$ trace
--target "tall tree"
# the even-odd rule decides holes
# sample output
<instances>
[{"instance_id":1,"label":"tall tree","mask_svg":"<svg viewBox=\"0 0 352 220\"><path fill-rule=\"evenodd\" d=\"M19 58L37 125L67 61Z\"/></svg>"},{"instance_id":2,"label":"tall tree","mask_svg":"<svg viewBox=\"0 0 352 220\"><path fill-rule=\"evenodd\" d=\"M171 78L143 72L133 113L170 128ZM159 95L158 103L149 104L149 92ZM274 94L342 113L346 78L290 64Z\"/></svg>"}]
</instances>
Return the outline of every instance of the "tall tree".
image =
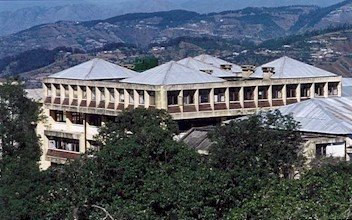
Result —
<instances>
[{"instance_id":1,"label":"tall tree","mask_svg":"<svg viewBox=\"0 0 352 220\"><path fill-rule=\"evenodd\" d=\"M41 154L39 142L35 132L35 128L39 118L40 108L36 103L28 99L22 85L15 82L8 82L0 85L0 135L1 149L0 170L1 174L0 183L0 219L26 219L35 217L38 204L35 200L38 198L36 189L38 181L41 175L39 169L38 162Z\"/></svg>"}]
</instances>

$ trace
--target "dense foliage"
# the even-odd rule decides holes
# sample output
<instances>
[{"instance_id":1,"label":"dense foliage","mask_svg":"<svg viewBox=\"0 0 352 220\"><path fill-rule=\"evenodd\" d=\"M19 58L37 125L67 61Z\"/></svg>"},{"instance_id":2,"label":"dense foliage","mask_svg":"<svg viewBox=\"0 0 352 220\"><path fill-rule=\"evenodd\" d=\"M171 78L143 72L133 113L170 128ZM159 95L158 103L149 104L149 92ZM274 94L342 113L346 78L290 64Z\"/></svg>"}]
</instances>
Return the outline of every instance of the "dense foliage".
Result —
<instances>
[{"instance_id":1,"label":"dense foliage","mask_svg":"<svg viewBox=\"0 0 352 220\"><path fill-rule=\"evenodd\" d=\"M22 86L14 83L8 82L0 86L0 153L1 157L0 162L0 219L23 219L34 218L37 212L38 204L38 191L36 190L37 184L40 180L41 176L37 162L41 154L38 139L35 132L35 128L36 124L39 119L39 106L27 98Z\"/></svg>"},{"instance_id":2,"label":"dense foliage","mask_svg":"<svg viewBox=\"0 0 352 220\"><path fill-rule=\"evenodd\" d=\"M154 67L158 66L159 62L157 58L153 57L141 57L143 58L138 58L136 59L134 64L135 66L134 70L140 72L150 69Z\"/></svg>"}]
</instances>

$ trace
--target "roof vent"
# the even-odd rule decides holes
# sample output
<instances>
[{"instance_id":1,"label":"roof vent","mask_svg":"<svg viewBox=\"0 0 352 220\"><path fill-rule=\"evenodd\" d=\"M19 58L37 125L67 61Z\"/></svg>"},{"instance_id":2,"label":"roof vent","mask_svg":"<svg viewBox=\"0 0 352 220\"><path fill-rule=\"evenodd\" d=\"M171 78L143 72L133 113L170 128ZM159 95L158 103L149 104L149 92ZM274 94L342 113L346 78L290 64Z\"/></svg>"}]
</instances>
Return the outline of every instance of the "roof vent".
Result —
<instances>
[{"instance_id":1,"label":"roof vent","mask_svg":"<svg viewBox=\"0 0 352 220\"><path fill-rule=\"evenodd\" d=\"M262 67L263 75L263 79L270 79L272 75L276 74L275 73L275 68L273 67Z\"/></svg>"},{"instance_id":2,"label":"roof vent","mask_svg":"<svg viewBox=\"0 0 352 220\"><path fill-rule=\"evenodd\" d=\"M220 67L223 71L224 70L228 71L232 70L232 65L230 64L221 64Z\"/></svg>"},{"instance_id":3,"label":"roof vent","mask_svg":"<svg viewBox=\"0 0 352 220\"><path fill-rule=\"evenodd\" d=\"M241 66L242 70L242 76L243 78L247 78L255 72L255 66L253 65L243 65Z\"/></svg>"},{"instance_id":4,"label":"roof vent","mask_svg":"<svg viewBox=\"0 0 352 220\"><path fill-rule=\"evenodd\" d=\"M208 70L210 69L206 70L199 70L201 71L211 75L213 72L213 70Z\"/></svg>"}]
</instances>

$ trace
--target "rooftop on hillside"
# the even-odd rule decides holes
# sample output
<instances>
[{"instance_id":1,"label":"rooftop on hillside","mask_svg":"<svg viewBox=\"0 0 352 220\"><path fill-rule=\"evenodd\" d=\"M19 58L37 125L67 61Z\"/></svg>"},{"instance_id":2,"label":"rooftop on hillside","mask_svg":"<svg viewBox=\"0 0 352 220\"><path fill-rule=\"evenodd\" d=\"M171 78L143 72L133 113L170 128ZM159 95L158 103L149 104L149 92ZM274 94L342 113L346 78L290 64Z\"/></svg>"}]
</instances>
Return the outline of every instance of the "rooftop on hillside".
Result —
<instances>
[{"instance_id":1,"label":"rooftop on hillside","mask_svg":"<svg viewBox=\"0 0 352 220\"><path fill-rule=\"evenodd\" d=\"M231 65L231 71L235 73L241 73L242 71L242 70L240 66L229 62L213 56L206 54L202 54L193 58L200 61L207 63L214 66L218 68L221 68L222 65Z\"/></svg>"}]
</instances>

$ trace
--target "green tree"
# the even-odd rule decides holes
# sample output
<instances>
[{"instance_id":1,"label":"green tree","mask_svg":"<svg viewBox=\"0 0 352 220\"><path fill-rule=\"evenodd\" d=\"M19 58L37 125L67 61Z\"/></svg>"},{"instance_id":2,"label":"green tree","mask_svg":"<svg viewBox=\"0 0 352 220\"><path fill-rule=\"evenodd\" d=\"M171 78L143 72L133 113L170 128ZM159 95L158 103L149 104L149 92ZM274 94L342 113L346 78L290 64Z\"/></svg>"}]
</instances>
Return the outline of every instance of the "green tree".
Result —
<instances>
[{"instance_id":1,"label":"green tree","mask_svg":"<svg viewBox=\"0 0 352 220\"><path fill-rule=\"evenodd\" d=\"M13 82L7 82L0 86L0 136L1 150L0 169L1 173L0 184L0 219L23 219L34 218L37 212L38 204L38 195L37 184L41 177L38 164L39 159L41 154L39 142L35 132L35 126L39 119L40 110L38 105L27 98L23 86Z\"/></svg>"},{"instance_id":2,"label":"green tree","mask_svg":"<svg viewBox=\"0 0 352 220\"><path fill-rule=\"evenodd\" d=\"M140 72L150 69L154 67L158 66L158 59L154 57L144 57L142 58L137 58L135 61L135 66L134 70Z\"/></svg>"},{"instance_id":3,"label":"green tree","mask_svg":"<svg viewBox=\"0 0 352 220\"><path fill-rule=\"evenodd\" d=\"M177 130L176 124L165 110L156 110L136 109L131 111L127 111L118 116L115 123L108 124L102 128L98 138L105 144L99 152L93 152L68 166L55 171L57 175L57 185L53 187L48 196L46 217L55 218L66 218L75 213L82 218L101 218L105 216L104 212L94 207L98 206L104 208L114 217L120 219L158 219L169 218L192 219L216 219L222 217L234 204L232 181L227 174L209 167L202 157L193 150L174 140L173 137Z\"/></svg>"},{"instance_id":4,"label":"green tree","mask_svg":"<svg viewBox=\"0 0 352 220\"><path fill-rule=\"evenodd\" d=\"M235 208L232 212L231 218L234 219L350 219L352 216L352 165L346 162L342 162L337 164L331 164L311 170L301 177L301 179L295 180L274 181L269 184L254 196L243 204L243 206Z\"/></svg>"}]
</instances>

